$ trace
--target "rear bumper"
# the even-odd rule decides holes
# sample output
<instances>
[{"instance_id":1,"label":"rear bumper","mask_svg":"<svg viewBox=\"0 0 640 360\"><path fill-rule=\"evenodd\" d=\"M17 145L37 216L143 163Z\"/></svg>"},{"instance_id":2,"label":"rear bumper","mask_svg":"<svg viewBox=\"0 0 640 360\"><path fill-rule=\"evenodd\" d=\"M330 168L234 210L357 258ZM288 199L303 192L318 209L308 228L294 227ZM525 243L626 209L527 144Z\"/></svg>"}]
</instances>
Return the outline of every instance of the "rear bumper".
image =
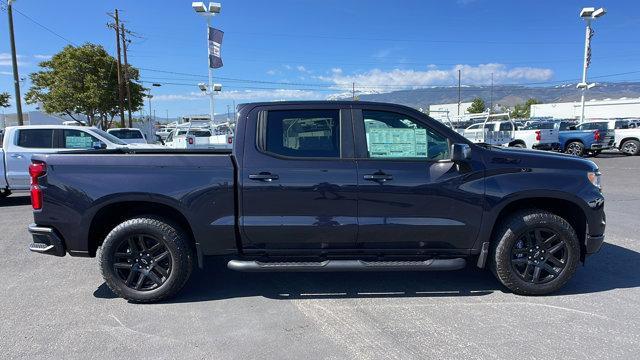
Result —
<instances>
[{"instance_id":1,"label":"rear bumper","mask_svg":"<svg viewBox=\"0 0 640 360\"><path fill-rule=\"evenodd\" d=\"M536 144L532 145L532 148L538 150L549 150L556 151L560 149L560 144L558 143L544 143L540 144Z\"/></svg>"},{"instance_id":2,"label":"rear bumper","mask_svg":"<svg viewBox=\"0 0 640 360\"><path fill-rule=\"evenodd\" d=\"M612 147L612 144L599 143L595 143L591 145L590 149L593 150L604 150L608 149Z\"/></svg>"},{"instance_id":3,"label":"rear bumper","mask_svg":"<svg viewBox=\"0 0 640 360\"><path fill-rule=\"evenodd\" d=\"M28 228L29 233L32 235L33 241L29 246L29 250L37 253L46 254L57 256L63 256L66 254L64 242L54 229L49 227L39 226L35 224L30 224Z\"/></svg>"}]
</instances>

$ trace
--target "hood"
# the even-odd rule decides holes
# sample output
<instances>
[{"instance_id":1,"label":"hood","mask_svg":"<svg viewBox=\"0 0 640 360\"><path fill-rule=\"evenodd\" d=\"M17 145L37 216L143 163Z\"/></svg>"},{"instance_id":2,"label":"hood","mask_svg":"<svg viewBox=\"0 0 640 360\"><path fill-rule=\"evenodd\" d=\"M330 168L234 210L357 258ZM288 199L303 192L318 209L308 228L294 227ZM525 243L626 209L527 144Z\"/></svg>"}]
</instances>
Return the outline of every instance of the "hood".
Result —
<instances>
[{"instance_id":1,"label":"hood","mask_svg":"<svg viewBox=\"0 0 640 360\"><path fill-rule=\"evenodd\" d=\"M519 163L524 166L528 166L533 163L536 164L534 167L565 168L580 168L586 171L595 171L599 168L593 161L572 155L550 151L535 150L509 147L491 147L487 153L490 161L496 158L509 158L514 164Z\"/></svg>"}]
</instances>

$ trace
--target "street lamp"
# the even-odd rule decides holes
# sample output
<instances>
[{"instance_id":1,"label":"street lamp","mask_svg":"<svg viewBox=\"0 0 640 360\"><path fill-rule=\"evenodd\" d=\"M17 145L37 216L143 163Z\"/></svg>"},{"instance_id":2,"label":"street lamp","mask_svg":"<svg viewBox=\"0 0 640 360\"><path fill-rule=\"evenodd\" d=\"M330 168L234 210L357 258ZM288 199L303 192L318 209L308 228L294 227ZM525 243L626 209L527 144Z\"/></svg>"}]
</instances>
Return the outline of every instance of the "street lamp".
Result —
<instances>
[{"instance_id":1,"label":"street lamp","mask_svg":"<svg viewBox=\"0 0 640 360\"><path fill-rule=\"evenodd\" d=\"M204 2L192 2L192 7L194 11L198 14L206 17L207 21L207 47L209 43L209 39L208 34L211 23L211 18L217 14L221 13L221 4L212 2L208 3L208 7ZM212 122L214 118L214 100L213 96L215 91L213 81L213 73L212 68L208 65L208 86L209 90L207 94L210 96L210 116ZM206 92L206 89L204 90L200 87L201 90Z\"/></svg>"},{"instance_id":2,"label":"street lamp","mask_svg":"<svg viewBox=\"0 0 640 360\"><path fill-rule=\"evenodd\" d=\"M584 56L582 77L582 81L576 87L581 90L581 111L580 122L584 122L585 112L585 94L587 90L594 87L595 83L587 84L587 70L590 65L591 53L591 39L594 34L594 32L591 27L591 21L602 16L607 12L604 8L584 7L580 13L580 17L585 20L586 24L585 39Z\"/></svg>"}]
</instances>

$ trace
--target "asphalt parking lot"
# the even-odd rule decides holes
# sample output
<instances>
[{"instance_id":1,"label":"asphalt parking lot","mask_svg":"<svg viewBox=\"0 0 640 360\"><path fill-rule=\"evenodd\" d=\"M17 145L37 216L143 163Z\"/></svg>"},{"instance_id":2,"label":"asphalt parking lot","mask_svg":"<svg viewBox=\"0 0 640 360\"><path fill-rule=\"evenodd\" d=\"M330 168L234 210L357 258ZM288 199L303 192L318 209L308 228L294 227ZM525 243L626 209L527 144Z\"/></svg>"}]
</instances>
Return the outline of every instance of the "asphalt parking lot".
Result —
<instances>
[{"instance_id":1,"label":"asphalt parking lot","mask_svg":"<svg viewBox=\"0 0 640 360\"><path fill-rule=\"evenodd\" d=\"M248 274L229 271L221 261L208 261L205 270L196 271L179 297L167 303L144 305L131 304L114 296L103 282L95 259L44 256L28 252L29 236L25 228L32 220L28 196L14 195L0 203L0 314L0 353L4 359L97 358L254 359L336 359L515 358L528 359L637 358L640 347L640 255L638 215L640 211L640 158L605 154L595 159L604 175L604 189L608 222L605 246L579 269L574 279L560 293L542 297L522 297L506 292L490 274L473 268L447 273L348 273Z\"/></svg>"}]
</instances>

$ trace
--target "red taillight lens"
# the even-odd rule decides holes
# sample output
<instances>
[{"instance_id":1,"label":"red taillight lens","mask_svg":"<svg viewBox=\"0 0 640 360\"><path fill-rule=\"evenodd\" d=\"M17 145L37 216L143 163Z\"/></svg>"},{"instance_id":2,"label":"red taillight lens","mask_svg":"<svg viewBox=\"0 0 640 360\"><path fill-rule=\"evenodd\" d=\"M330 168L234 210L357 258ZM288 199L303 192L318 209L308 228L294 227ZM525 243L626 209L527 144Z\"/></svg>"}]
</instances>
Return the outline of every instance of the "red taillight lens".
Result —
<instances>
[{"instance_id":1,"label":"red taillight lens","mask_svg":"<svg viewBox=\"0 0 640 360\"><path fill-rule=\"evenodd\" d=\"M195 144L194 143L194 138L190 137L188 139L188 143L191 145Z\"/></svg>"},{"instance_id":2,"label":"red taillight lens","mask_svg":"<svg viewBox=\"0 0 640 360\"><path fill-rule=\"evenodd\" d=\"M536 141L541 141L541 132L540 130L536 130L535 132L536 136Z\"/></svg>"},{"instance_id":3,"label":"red taillight lens","mask_svg":"<svg viewBox=\"0 0 640 360\"><path fill-rule=\"evenodd\" d=\"M595 130L594 135L594 140L596 141L600 141L601 139L601 135L599 130Z\"/></svg>"},{"instance_id":4,"label":"red taillight lens","mask_svg":"<svg viewBox=\"0 0 640 360\"><path fill-rule=\"evenodd\" d=\"M42 207L42 192L38 182L38 178L46 174L46 164L42 162L35 162L29 165L29 170L30 180L31 184L30 189L31 200L32 206L34 210L40 210Z\"/></svg>"},{"instance_id":5,"label":"red taillight lens","mask_svg":"<svg viewBox=\"0 0 640 360\"><path fill-rule=\"evenodd\" d=\"M232 144L233 142L233 137L228 137L227 142L229 143L227 144Z\"/></svg>"}]
</instances>

